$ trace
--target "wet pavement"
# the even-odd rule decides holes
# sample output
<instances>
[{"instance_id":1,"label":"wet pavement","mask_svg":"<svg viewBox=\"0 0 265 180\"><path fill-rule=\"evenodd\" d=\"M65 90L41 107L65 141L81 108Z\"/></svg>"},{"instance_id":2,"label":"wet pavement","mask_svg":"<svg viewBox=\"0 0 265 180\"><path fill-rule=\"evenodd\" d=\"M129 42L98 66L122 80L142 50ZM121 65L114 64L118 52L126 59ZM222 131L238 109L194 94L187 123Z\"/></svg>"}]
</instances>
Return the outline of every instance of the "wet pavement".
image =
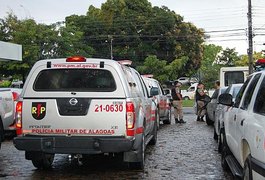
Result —
<instances>
[{"instance_id":1,"label":"wet pavement","mask_svg":"<svg viewBox=\"0 0 265 180\"><path fill-rule=\"evenodd\" d=\"M31 161L25 160L24 156L24 152L16 150L11 139L2 143L2 148L0 151L0 179L32 179L36 180L43 179L74 179L72 180L81 179L149 179L155 180L166 179L188 180L199 179L228 180L233 179L230 173L223 172L221 165L221 157L217 150L217 144L213 138L213 127L207 126L205 122L199 122L195 121L196 118L191 108L184 108L184 117L187 122L186 124L175 124L173 121L171 125L165 125L161 124L158 133L158 143L154 146L148 146L146 150L146 162L144 170L132 170L128 168L127 164L123 163L121 156L93 156L86 158L83 162L79 163L76 161L70 162L67 155L56 155L52 170L38 170L32 165Z\"/></svg>"}]
</instances>

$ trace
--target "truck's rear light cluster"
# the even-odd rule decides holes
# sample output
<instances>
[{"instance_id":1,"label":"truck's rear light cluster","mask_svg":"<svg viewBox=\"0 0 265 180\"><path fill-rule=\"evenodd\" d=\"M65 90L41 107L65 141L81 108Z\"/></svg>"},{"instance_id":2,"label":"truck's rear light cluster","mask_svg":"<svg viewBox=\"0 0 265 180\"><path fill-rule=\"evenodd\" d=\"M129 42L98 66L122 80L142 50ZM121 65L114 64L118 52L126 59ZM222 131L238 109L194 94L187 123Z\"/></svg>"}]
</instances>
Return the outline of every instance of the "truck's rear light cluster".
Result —
<instances>
[{"instance_id":1,"label":"truck's rear light cluster","mask_svg":"<svg viewBox=\"0 0 265 180\"><path fill-rule=\"evenodd\" d=\"M127 135L130 136L134 136L135 132L134 128L135 124L135 111L134 104L131 102L127 102L126 105L126 123Z\"/></svg>"},{"instance_id":2,"label":"truck's rear light cluster","mask_svg":"<svg viewBox=\"0 0 265 180\"><path fill-rule=\"evenodd\" d=\"M16 107L16 131L17 135L21 135L22 133L22 101L18 101L20 102L17 102Z\"/></svg>"}]
</instances>

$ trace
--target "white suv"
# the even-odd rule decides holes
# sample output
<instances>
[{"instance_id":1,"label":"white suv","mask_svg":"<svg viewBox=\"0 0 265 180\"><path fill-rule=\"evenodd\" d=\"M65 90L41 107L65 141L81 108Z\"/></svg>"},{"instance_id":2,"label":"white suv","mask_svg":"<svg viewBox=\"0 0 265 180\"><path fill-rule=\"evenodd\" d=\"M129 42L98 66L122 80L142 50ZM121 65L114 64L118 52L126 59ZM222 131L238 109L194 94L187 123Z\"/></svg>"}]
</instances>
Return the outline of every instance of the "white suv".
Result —
<instances>
[{"instance_id":1,"label":"white suv","mask_svg":"<svg viewBox=\"0 0 265 180\"><path fill-rule=\"evenodd\" d=\"M139 73L132 68L122 65L116 61L103 59L90 59L82 57L72 57L64 59L51 59L38 61L33 67L25 83L21 96L22 100L17 103L17 129L18 137L14 139L14 145L19 150L24 150L26 159L31 160L34 166L38 168L50 168L54 158L54 154L70 154L80 157L87 154L122 153L124 161L137 168L144 169L145 148L148 143L155 144L157 136L157 127L155 119L152 116L156 110L155 104L148 95L147 89ZM157 95L157 88L152 88L150 94Z\"/></svg>"},{"instance_id":2,"label":"white suv","mask_svg":"<svg viewBox=\"0 0 265 180\"><path fill-rule=\"evenodd\" d=\"M224 128L221 132L221 138L223 138L222 157L222 164L225 169L229 166L233 174L237 176L242 177L245 179L265 179L265 71L251 74L241 88L233 104L233 96L229 94L222 94L219 98L219 102L230 107L224 115Z\"/></svg>"}]
</instances>

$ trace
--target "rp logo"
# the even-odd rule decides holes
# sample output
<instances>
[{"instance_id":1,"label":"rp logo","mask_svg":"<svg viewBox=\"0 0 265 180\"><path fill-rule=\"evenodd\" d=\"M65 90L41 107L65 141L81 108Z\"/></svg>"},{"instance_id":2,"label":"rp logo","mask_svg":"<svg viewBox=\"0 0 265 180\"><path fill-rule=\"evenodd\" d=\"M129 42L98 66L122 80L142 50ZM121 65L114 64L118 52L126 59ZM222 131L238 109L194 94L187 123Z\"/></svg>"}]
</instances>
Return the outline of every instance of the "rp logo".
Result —
<instances>
[{"instance_id":1,"label":"rp logo","mask_svg":"<svg viewBox=\"0 0 265 180\"><path fill-rule=\"evenodd\" d=\"M31 111L33 118L37 119L35 120L40 120L44 118L46 114L46 102L33 102L32 105Z\"/></svg>"}]
</instances>

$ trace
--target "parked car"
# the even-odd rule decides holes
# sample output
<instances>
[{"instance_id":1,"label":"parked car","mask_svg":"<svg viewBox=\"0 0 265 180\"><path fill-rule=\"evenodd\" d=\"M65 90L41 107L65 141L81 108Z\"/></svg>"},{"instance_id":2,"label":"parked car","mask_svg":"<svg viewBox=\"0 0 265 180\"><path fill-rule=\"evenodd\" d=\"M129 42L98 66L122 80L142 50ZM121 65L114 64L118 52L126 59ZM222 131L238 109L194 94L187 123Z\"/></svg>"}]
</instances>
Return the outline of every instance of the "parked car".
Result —
<instances>
[{"instance_id":1,"label":"parked car","mask_svg":"<svg viewBox=\"0 0 265 180\"><path fill-rule=\"evenodd\" d=\"M188 100L196 98L195 97L195 93L197 89L198 83L194 83L186 90L181 90L182 97L184 100Z\"/></svg>"},{"instance_id":2,"label":"parked car","mask_svg":"<svg viewBox=\"0 0 265 180\"><path fill-rule=\"evenodd\" d=\"M223 138L222 151L222 165L225 170L229 168L234 175L244 179L252 179L257 180L265 179L265 150L264 152L265 137L265 71L261 71L256 73L251 74L244 83L236 97L234 104L232 94L222 94L219 98L219 102L227 106L230 106L224 116L224 126L221 132L221 137Z\"/></svg>"},{"instance_id":3,"label":"parked car","mask_svg":"<svg viewBox=\"0 0 265 180\"><path fill-rule=\"evenodd\" d=\"M164 124L171 124L171 104L170 100L167 96L159 82L156 79L144 77L143 78L148 90L149 93L151 89L151 88L155 87L158 88L158 93L157 95L152 97L157 107L158 111L158 120L157 125L159 126L161 120Z\"/></svg>"},{"instance_id":4,"label":"parked car","mask_svg":"<svg viewBox=\"0 0 265 180\"><path fill-rule=\"evenodd\" d=\"M184 85L189 84L190 84L190 78L188 77L181 77L176 80Z\"/></svg>"},{"instance_id":5,"label":"parked car","mask_svg":"<svg viewBox=\"0 0 265 180\"><path fill-rule=\"evenodd\" d=\"M215 117L216 109L218 103L218 99L219 95L220 95L225 92L225 91L227 87L221 87L223 88L216 89L211 97L211 101L207 104L206 111L206 121L207 125L213 125L215 121Z\"/></svg>"},{"instance_id":6,"label":"parked car","mask_svg":"<svg viewBox=\"0 0 265 180\"><path fill-rule=\"evenodd\" d=\"M220 137L220 131L223 127L223 120L225 112L228 110L229 106L226 106L220 103L218 98L218 102L215 113L214 130L214 139L218 141L218 151L221 152L222 142L221 138ZM233 103L235 99L235 98L243 84L230 84L227 88L225 92L223 93L226 93L231 94L233 98Z\"/></svg>"},{"instance_id":7,"label":"parked car","mask_svg":"<svg viewBox=\"0 0 265 180\"><path fill-rule=\"evenodd\" d=\"M157 128L156 121L151 117L157 113L154 101L149 97L158 95L158 88L153 86L148 93L143 80L139 73L133 68L123 65L116 61L105 59L96 59L81 57L69 57L71 58L51 59L37 61L32 68L24 85L20 100L17 104L16 123L18 137L14 138L14 145L19 150L25 151L25 158L32 161L32 164L37 168L46 169L51 167L54 159L54 154L69 154L79 159L83 156L97 154L110 154L123 153L123 162L127 162L130 166L140 169L144 168L146 144L155 145L157 138Z\"/></svg>"}]
</instances>

